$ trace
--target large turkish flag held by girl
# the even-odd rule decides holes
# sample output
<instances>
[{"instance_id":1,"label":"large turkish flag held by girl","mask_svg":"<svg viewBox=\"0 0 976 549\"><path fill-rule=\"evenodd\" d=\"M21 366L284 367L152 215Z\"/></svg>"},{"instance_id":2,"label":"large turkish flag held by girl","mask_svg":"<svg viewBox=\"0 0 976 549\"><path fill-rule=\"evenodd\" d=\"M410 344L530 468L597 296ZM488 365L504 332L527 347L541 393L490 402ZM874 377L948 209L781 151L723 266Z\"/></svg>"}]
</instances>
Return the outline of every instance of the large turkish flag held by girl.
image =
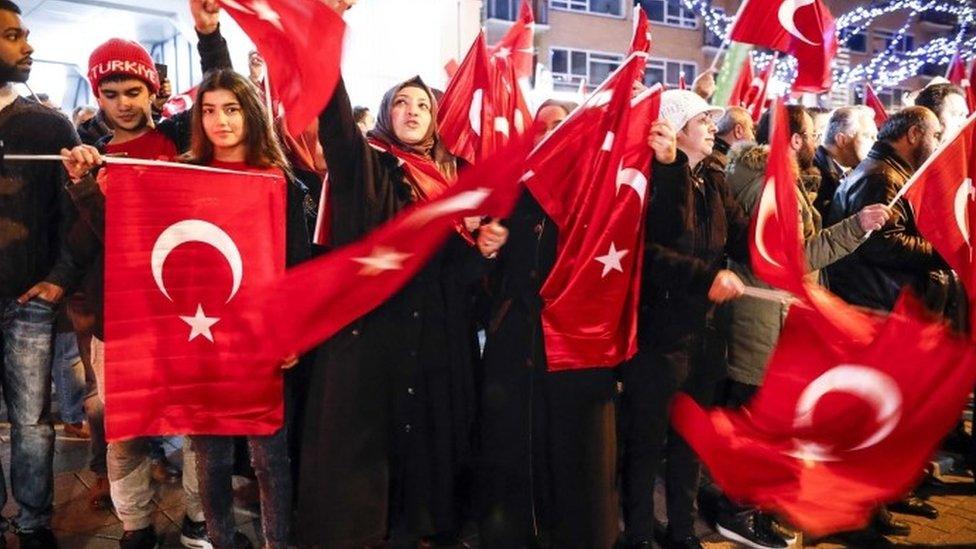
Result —
<instances>
[{"instance_id":1,"label":"large turkish flag held by girl","mask_svg":"<svg viewBox=\"0 0 976 549\"><path fill-rule=\"evenodd\" d=\"M172 165L139 166L114 164L106 167L105 316L105 363L106 437L112 441L140 436L170 434L267 435L281 427L283 416L282 376L278 365L252 366L247 361L256 343L240 328L254 312L229 310L233 303L284 272L286 187L281 174L243 173Z\"/></svg>"}]
</instances>

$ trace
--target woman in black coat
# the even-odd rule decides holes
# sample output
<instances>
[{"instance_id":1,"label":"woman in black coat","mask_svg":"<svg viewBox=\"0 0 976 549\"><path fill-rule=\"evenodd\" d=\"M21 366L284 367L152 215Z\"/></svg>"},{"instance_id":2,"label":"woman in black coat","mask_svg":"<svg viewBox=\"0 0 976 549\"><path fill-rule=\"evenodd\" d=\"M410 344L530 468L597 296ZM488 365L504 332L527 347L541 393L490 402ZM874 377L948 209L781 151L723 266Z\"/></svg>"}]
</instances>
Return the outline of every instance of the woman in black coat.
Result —
<instances>
[{"instance_id":1,"label":"woman in black coat","mask_svg":"<svg viewBox=\"0 0 976 549\"><path fill-rule=\"evenodd\" d=\"M358 319L323 345L311 374L302 446L297 529L302 545L336 548L372 546L389 539L424 539L428 544L455 545L459 530L457 477L468 459L474 403L472 376L474 356L466 313L466 282L475 280L503 243L508 231L496 223L479 229L468 220L411 282L377 309ZM442 147L436 133L436 101L427 86L417 77L388 90L379 111L376 128L365 139L354 121L351 105L342 82L319 119L319 135L329 168L330 245L338 247L360 238L414 202L432 199L453 183L457 163Z\"/></svg>"}]
</instances>

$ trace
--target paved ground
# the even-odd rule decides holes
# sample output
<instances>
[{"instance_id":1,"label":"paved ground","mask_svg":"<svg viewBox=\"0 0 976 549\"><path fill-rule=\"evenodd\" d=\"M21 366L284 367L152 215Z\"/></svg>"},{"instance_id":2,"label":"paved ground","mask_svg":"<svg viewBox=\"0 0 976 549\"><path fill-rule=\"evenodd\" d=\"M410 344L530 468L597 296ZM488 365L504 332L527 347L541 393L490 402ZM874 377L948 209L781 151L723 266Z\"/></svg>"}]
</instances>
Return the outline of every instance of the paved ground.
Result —
<instances>
[{"instance_id":1,"label":"paved ground","mask_svg":"<svg viewBox=\"0 0 976 549\"><path fill-rule=\"evenodd\" d=\"M87 506L87 491L94 479L86 467L88 449L85 441L65 439L59 428L56 452L55 506L53 527L62 548L97 549L117 547L122 530L119 520L110 511L93 512ZM955 469L960 461L947 458L939 461L944 473L939 477L947 483L945 489L930 495L929 501L939 509L941 515L936 521L904 516L899 517L913 524L912 534L905 538L891 538L893 544L913 546L976 547L976 492L972 478ZM181 492L177 484L157 486L157 510L154 516L155 527L164 539L164 547L179 547L179 525L183 516ZM259 522L255 511L237 507L239 528L255 541L259 539ZM736 544L725 541L701 521L697 530L709 549L735 548ZM9 444L8 429L0 424L0 456L5 470L9 465ZM807 546L822 548L844 547L836 543L811 544L807 539ZM10 516L16 509L11 501L3 510L4 516ZM17 548L16 536L7 534L8 547ZM247 481L236 479L235 483L242 492L248 489ZM473 536L466 541L473 547L477 547L477 539ZM664 498L659 486L658 499ZM172 456L179 459L178 449ZM659 501L658 508L663 508L663 501Z\"/></svg>"}]
</instances>

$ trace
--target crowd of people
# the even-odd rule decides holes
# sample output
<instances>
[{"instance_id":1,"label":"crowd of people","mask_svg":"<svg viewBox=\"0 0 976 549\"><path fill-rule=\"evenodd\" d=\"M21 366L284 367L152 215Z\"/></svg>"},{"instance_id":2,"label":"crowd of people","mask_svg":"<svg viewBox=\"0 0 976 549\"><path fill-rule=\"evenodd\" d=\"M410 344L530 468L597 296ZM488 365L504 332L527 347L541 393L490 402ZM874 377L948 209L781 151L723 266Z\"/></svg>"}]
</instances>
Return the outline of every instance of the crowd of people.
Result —
<instances>
[{"instance_id":1,"label":"crowd of people","mask_svg":"<svg viewBox=\"0 0 976 549\"><path fill-rule=\"evenodd\" d=\"M758 390L790 305L745 294L746 287L770 288L750 269L748 227L762 193L772 131L768 112L756 124L748 109L710 105L709 73L691 90L666 90L646 141L653 155L639 311L637 356L615 367L584 367L556 372L548 370L541 326L541 289L559 254L558 228L528 191L506 220L467 218L433 258L396 294L306 355L284 363L286 419L279 431L267 436L189 435L183 443L182 480L185 513L179 541L188 548L250 548L253 542L234 528L232 477L247 454L258 488L264 548L460 547L474 526L481 547L507 549L521 547L584 548L701 547L693 529L699 508L715 510L712 519L721 535L751 547L786 548L795 532L772 516L727 497L708 478L692 448L669 427L669 402L681 390L704 406L743 407ZM233 70L215 0L190 0L204 76L191 109L164 119L160 110L170 92L147 51L137 43L113 37L92 51L87 74L99 108L78 107L71 120L51 107L17 95L12 85L28 80L33 50L17 4L0 0L0 135L7 153L62 154L63 162L7 162L0 184L0 338L3 394L11 427L10 486L19 511L3 523L27 549L57 547L52 530L54 435L50 410L52 375L58 383L62 417L75 436L91 437L92 509L114 509L124 528L120 548L153 548L161 541L152 524L154 482L177 477L155 437L104 442L104 246L106 197L100 168L106 155L185 162L231 170L279 174L287 181L286 254L289 267L359 239L414 203L435 199L465 170L437 135L437 93L416 76L389 89L376 110L353 106L342 81L310 132L292 138L269 116L260 55L250 55L247 77ZM798 104L786 108L808 276L855 305L890 311L902 287L912 287L929 307L961 331L969 330L966 296L956 276L918 231L913 210L897 192L945 138L961 127L968 113L962 89L936 82L877 128L871 108L845 106L818 116ZM864 543L910 530L890 510L935 518L937 510L915 494L880 506L869 527L849 537ZM557 128L577 105L549 99L536 111L538 139ZM325 245L312 244L326 172L329 218ZM665 481L666 528L655 520L655 480ZM340 14L356 2L331 0ZM0 507L8 498L0 476Z\"/></svg>"}]
</instances>

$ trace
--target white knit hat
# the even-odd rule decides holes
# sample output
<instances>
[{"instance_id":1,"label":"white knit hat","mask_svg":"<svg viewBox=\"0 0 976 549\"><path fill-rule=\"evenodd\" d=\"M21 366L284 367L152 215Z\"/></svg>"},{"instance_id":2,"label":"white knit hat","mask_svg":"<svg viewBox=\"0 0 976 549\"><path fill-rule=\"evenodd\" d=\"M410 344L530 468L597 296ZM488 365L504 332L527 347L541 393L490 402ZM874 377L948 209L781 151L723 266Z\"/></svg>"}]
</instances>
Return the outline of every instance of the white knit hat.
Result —
<instances>
[{"instance_id":1,"label":"white knit hat","mask_svg":"<svg viewBox=\"0 0 976 549\"><path fill-rule=\"evenodd\" d=\"M664 91L661 97L660 117L670 122L673 126L675 131L679 131L684 128L688 121L702 113L708 112L717 117L724 113L723 108L710 105L701 97L692 91L675 89Z\"/></svg>"}]
</instances>

